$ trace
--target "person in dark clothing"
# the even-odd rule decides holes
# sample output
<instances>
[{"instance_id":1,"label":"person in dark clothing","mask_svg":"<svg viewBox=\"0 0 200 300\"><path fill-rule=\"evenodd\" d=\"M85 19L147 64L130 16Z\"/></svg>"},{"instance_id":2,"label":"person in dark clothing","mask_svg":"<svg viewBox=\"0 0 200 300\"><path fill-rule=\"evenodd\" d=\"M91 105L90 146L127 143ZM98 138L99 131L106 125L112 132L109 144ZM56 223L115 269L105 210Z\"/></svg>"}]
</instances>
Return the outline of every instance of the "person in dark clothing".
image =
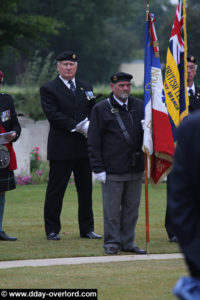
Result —
<instances>
[{"instance_id":1,"label":"person in dark clothing","mask_svg":"<svg viewBox=\"0 0 200 300\"><path fill-rule=\"evenodd\" d=\"M197 110L198 109L200 109L200 87L198 86L194 83L194 79L196 75L197 70L196 59L194 56L190 55L188 55L187 58L187 71L188 69L187 78L187 90L189 97L189 111L190 113Z\"/></svg>"},{"instance_id":2,"label":"person in dark clothing","mask_svg":"<svg viewBox=\"0 0 200 300\"><path fill-rule=\"evenodd\" d=\"M187 68L188 72L187 77L187 90L189 98L189 113L191 113L199 109L200 109L200 87L199 87L194 83L194 79L196 75L197 67L196 63L196 59L193 55L188 55L187 58ZM167 178L167 204L165 222L165 226L169 239L170 242L177 242L177 238L174 233L171 223L170 217L168 211L168 195L170 190L171 182L171 174L169 174Z\"/></svg>"},{"instance_id":3,"label":"person in dark clothing","mask_svg":"<svg viewBox=\"0 0 200 300\"><path fill-rule=\"evenodd\" d=\"M9 152L8 159L8 163L6 163L4 157L0 155L0 241L16 241L17 239L16 237L8 236L2 228L5 202L5 192L16 188L16 185L13 171L17 168L16 156L13 148L12 143L16 141L19 137L21 132L21 127L18 121L14 106L13 99L10 95L4 93L0 93L0 134L8 133L4 136L5 140L1 138L0 151L5 150ZM4 76L3 72L0 70L0 87L3 82Z\"/></svg>"},{"instance_id":4,"label":"person in dark clothing","mask_svg":"<svg viewBox=\"0 0 200 300\"><path fill-rule=\"evenodd\" d=\"M87 142L86 138L89 122L88 118L94 101L93 90L92 85L75 77L77 69L77 55L72 51L65 51L57 56L57 68L59 75L52 81L41 87L40 91L42 107L50 124L50 127L48 139L47 158L50 162L49 180L46 193L44 212L45 229L47 240L60 240L59 232L61 228L60 217L63 199L70 177L73 171L78 196L78 216L80 236L84 238L97 239L102 238L94 232L94 224L92 206L92 175L89 164L87 149Z\"/></svg>"},{"instance_id":5,"label":"person in dark clothing","mask_svg":"<svg viewBox=\"0 0 200 300\"><path fill-rule=\"evenodd\" d=\"M199 190L200 177L200 110L196 110L183 120L177 130L177 146L175 152L173 167L171 174L171 179L168 202L169 212L172 227L185 258L191 277L187 277L181 278L175 288L175 293L182 299L200 299L200 188Z\"/></svg>"},{"instance_id":6,"label":"person in dark clothing","mask_svg":"<svg viewBox=\"0 0 200 300\"><path fill-rule=\"evenodd\" d=\"M111 86L112 92L109 98L101 101L94 106L91 113L91 118L88 133L88 149L91 168L96 179L102 182L103 211L104 217L104 248L107 254L117 254L119 250L142 254L146 254L145 250L141 249L134 244L135 232L141 195L141 191L144 167L144 153L142 152L143 132L141 121L143 118L143 101L130 96L131 83L132 75L120 72L111 76ZM125 129L121 130L124 124Z\"/></svg>"}]
</instances>

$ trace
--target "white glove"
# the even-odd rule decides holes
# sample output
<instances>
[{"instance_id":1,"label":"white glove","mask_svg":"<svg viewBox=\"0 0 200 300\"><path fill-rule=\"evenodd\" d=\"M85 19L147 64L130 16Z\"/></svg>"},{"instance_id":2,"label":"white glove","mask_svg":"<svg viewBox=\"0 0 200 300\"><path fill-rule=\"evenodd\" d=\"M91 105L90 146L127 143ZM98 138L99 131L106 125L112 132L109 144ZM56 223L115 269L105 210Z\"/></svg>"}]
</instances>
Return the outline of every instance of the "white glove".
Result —
<instances>
[{"instance_id":1,"label":"white glove","mask_svg":"<svg viewBox=\"0 0 200 300\"><path fill-rule=\"evenodd\" d=\"M141 122L143 130L145 129L145 120L143 120L145 119L141 120Z\"/></svg>"},{"instance_id":2,"label":"white glove","mask_svg":"<svg viewBox=\"0 0 200 300\"><path fill-rule=\"evenodd\" d=\"M89 124L88 118L86 117L85 119L76 125L75 131L80 133L84 135L86 138L87 136L87 135Z\"/></svg>"},{"instance_id":3,"label":"white glove","mask_svg":"<svg viewBox=\"0 0 200 300\"><path fill-rule=\"evenodd\" d=\"M95 179L101 181L99 182L105 183L106 181L106 172L104 171L105 172L98 173L94 173L94 177Z\"/></svg>"}]
</instances>

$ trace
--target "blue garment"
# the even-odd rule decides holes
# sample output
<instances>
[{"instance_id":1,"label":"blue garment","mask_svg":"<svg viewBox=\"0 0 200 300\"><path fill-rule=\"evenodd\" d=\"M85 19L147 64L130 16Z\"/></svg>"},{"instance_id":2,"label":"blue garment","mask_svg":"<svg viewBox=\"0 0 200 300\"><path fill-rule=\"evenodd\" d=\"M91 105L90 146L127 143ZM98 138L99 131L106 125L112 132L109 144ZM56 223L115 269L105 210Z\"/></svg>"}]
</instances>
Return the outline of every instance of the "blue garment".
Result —
<instances>
[{"instance_id":1,"label":"blue garment","mask_svg":"<svg viewBox=\"0 0 200 300\"><path fill-rule=\"evenodd\" d=\"M177 282L174 287L173 292L179 299L184 300L199 300L200 298L200 279L192 277L181 277Z\"/></svg>"}]
</instances>

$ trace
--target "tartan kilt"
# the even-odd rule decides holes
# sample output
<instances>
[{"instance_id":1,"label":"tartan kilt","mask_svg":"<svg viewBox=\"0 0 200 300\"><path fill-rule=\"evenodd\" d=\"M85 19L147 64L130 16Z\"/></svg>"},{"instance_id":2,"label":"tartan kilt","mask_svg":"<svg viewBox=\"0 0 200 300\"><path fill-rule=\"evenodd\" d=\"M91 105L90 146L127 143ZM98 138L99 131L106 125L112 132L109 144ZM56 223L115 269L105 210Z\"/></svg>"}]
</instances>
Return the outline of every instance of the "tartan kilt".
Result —
<instances>
[{"instance_id":1,"label":"tartan kilt","mask_svg":"<svg viewBox=\"0 0 200 300\"><path fill-rule=\"evenodd\" d=\"M1 192L11 190L16 188L16 184L15 180L14 173L13 171L9 171L9 167L8 167L4 169L0 169L0 190Z\"/></svg>"}]
</instances>

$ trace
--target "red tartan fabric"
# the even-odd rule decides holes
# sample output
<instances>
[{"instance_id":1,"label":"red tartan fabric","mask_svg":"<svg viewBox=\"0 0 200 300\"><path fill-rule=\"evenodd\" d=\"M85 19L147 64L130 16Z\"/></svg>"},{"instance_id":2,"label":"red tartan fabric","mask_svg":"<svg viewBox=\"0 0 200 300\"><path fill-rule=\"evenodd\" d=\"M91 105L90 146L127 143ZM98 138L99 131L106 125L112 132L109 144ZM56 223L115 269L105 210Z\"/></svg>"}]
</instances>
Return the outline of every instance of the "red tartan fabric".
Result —
<instances>
[{"instance_id":1,"label":"red tartan fabric","mask_svg":"<svg viewBox=\"0 0 200 300\"><path fill-rule=\"evenodd\" d=\"M8 148L10 154L10 158L9 171L12 171L18 168L17 167L16 155L12 145L12 143L8 143L4 145ZM6 132L3 126L0 123L0 133L4 133Z\"/></svg>"}]
</instances>

